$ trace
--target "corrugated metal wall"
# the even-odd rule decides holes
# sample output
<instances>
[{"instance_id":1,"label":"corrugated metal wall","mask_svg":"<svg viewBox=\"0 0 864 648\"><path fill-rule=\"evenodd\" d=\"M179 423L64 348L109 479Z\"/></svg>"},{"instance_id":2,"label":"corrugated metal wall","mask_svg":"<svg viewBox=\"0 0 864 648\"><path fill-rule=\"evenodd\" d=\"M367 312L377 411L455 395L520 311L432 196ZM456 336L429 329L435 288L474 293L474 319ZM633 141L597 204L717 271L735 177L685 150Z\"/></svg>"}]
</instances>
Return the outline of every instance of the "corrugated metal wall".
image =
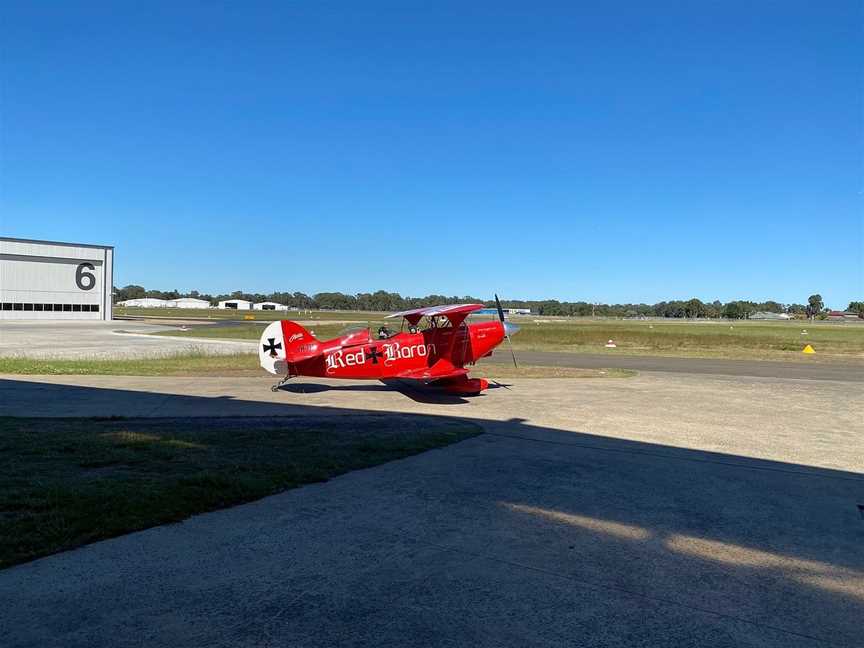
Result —
<instances>
[{"instance_id":1,"label":"corrugated metal wall","mask_svg":"<svg viewBox=\"0 0 864 648\"><path fill-rule=\"evenodd\" d=\"M0 319L62 319L111 320L113 280L113 248L108 247L0 238Z\"/></svg>"}]
</instances>

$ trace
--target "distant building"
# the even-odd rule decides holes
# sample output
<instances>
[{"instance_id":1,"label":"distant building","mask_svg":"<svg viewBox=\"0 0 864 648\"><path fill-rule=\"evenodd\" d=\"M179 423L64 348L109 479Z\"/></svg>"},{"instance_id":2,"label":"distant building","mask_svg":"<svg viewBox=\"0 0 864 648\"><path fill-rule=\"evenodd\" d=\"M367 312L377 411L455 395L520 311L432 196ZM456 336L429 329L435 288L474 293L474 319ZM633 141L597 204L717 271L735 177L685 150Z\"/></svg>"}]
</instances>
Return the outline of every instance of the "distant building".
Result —
<instances>
[{"instance_id":1,"label":"distant building","mask_svg":"<svg viewBox=\"0 0 864 648\"><path fill-rule=\"evenodd\" d=\"M754 313L750 315L749 319L754 320L788 320L793 319L792 316L785 313L777 313L765 311L760 311Z\"/></svg>"},{"instance_id":2,"label":"distant building","mask_svg":"<svg viewBox=\"0 0 864 648\"><path fill-rule=\"evenodd\" d=\"M138 308L194 308L203 309L211 307L209 301L193 298L180 298L173 300L167 300L159 298L136 298L118 302L118 306Z\"/></svg>"},{"instance_id":3,"label":"distant building","mask_svg":"<svg viewBox=\"0 0 864 648\"><path fill-rule=\"evenodd\" d=\"M117 303L118 306L138 308L166 308L173 305L171 301L157 298L138 298L122 301Z\"/></svg>"},{"instance_id":4,"label":"distant building","mask_svg":"<svg viewBox=\"0 0 864 648\"><path fill-rule=\"evenodd\" d=\"M196 298L185 297L169 301L168 303L169 307L199 309L206 309L212 307L209 301Z\"/></svg>"},{"instance_id":5,"label":"distant building","mask_svg":"<svg viewBox=\"0 0 864 648\"><path fill-rule=\"evenodd\" d=\"M858 313L850 311L830 311L827 315L827 319L833 321L848 321L857 320L861 317Z\"/></svg>"},{"instance_id":6,"label":"distant building","mask_svg":"<svg viewBox=\"0 0 864 648\"><path fill-rule=\"evenodd\" d=\"M217 304L219 309L248 310L252 310L252 302L240 299L230 299L221 301Z\"/></svg>"},{"instance_id":7,"label":"distant building","mask_svg":"<svg viewBox=\"0 0 864 648\"><path fill-rule=\"evenodd\" d=\"M260 310L267 311L265 310L276 311L288 311L288 306L274 302L265 301L253 304L253 310Z\"/></svg>"},{"instance_id":8,"label":"distant building","mask_svg":"<svg viewBox=\"0 0 864 648\"><path fill-rule=\"evenodd\" d=\"M531 310L526 308L502 308L505 316L516 315L531 315ZM498 313L497 308L484 308L476 311L476 314L487 315L497 315Z\"/></svg>"}]
</instances>

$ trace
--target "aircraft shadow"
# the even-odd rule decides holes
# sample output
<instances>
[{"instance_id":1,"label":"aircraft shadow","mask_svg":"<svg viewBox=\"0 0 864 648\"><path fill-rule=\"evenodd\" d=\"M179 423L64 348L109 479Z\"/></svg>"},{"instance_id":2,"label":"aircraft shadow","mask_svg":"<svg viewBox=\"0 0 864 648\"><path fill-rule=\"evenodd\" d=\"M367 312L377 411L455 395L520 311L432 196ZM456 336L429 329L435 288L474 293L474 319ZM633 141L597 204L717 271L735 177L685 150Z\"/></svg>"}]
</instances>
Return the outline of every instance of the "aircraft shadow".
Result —
<instances>
[{"instance_id":1,"label":"aircraft shadow","mask_svg":"<svg viewBox=\"0 0 864 648\"><path fill-rule=\"evenodd\" d=\"M397 392L416 402L428 404L449 405L467 404L468 400L464 397L448 393L441 388L425 385L421 382L395 379L385 379L374 383L352 384L339 384L311 382L315 379L303 377L283 385L278 389L295 394L309 394L329 392Z\"/></svg>"}]
</instances>

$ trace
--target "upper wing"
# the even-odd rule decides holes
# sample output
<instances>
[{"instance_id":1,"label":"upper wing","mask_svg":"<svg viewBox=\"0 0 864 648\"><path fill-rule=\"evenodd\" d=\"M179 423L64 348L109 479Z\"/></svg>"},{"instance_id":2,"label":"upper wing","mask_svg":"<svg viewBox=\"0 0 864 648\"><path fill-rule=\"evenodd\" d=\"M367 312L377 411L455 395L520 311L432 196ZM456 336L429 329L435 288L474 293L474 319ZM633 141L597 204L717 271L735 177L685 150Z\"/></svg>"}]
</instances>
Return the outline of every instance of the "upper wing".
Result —
<instances>
[{"instance_id":1,"label":"upper wing","mask_svg":"<svg viewBox=\"0 0 864 648\"><path fill-rule=\"evenodd\" d=\"M388 315L387 318L403 317L413 324L415 324L424 316L433 316L440 315L460 320L463 319L470 313L486 307L482 304L458 304L454 305L435 306L413 309L399 312Z\"/></svg>"}]
</instances>

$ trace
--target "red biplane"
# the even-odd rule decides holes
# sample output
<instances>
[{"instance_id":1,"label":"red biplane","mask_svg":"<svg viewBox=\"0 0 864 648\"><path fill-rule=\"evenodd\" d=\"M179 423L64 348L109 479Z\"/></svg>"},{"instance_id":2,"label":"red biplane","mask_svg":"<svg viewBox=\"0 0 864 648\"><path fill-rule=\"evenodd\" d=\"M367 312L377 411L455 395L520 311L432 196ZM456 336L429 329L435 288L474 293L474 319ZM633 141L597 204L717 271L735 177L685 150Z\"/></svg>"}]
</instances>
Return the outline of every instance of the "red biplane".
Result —
<instances>
[{"instance_id":1,"label":"red biplane","mask_svg":"<svg viewBox=\"0 0 864 648\"><path fill-rule=\"evenodd\" d=\"M481 378L470 378L466 367L489 355L506 338L510 343L510 335L518 331L518 327L506 320L496 294L498 319L466 323L469 313L485 308L483 304L464 304L419 308L392 314L388 318L403 318L398 332L382 326L374 337L366 326L349 329L333 340L320 341L301 325L289 320L276 321L267 326L262 335L259 356L261 366L270 373L285 377L272 388L275 392L289 379L299 376L354 379L410 379L441 387L449 392L464 395L476 395L488 387L488 381Z\"/></svg>"}]
</instances>

